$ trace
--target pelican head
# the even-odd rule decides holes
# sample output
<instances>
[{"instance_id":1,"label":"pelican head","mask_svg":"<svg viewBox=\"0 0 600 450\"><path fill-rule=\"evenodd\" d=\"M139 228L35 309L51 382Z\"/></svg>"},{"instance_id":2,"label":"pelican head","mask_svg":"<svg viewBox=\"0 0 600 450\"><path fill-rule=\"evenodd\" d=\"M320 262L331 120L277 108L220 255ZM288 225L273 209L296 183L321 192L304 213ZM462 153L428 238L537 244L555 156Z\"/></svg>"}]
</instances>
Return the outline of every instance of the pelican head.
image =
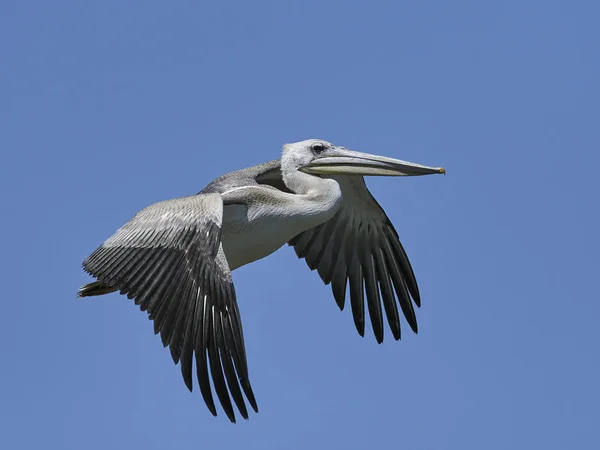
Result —
<instances>
[{"instance_id":1,"label":"pelican head","mask_svg":"<svg viewBox=\"0 0 600 450\"><path fill-rule=\"evenodd\" d=\"M445 169L440 167L430 167L397 159L349 150L344 147L334 145L326 141L318 139L312 139L292 144L285 144L284 149L284 155L282 163L286 160L293 163L299 170L305 173L324 176L331 175L393 176L413 176L433 174L446 174Z\"/></svg>"}]
</instances>

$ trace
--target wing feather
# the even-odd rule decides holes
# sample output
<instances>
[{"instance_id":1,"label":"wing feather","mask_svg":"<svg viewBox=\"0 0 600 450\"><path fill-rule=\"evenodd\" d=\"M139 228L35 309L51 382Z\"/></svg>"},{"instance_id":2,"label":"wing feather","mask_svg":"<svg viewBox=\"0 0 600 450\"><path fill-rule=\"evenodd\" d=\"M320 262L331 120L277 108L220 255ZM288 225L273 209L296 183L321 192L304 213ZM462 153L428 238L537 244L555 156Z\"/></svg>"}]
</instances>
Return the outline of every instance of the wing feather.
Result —
<instances>
[{"instance_id":1,"label":"wing feather","mask_svg":"<svg viewBox=\"0 0 600 450\"><path fill-rule=\"evenodd\" d=\"M83 264L84 269L100 281L128 296L154 321L154 332L160 334L163 345L168 346L174 362L180 363L183 380L190 391L193 387L192 375L194 356L196 361L196 373L201 393L211 413L217 416L210 380L225 413L233 423L236 419L231 397L242 417L248 418L246 399L254 410L259 410L249 381L241 321L230 271L221 244L221 231L223 206L220 194L210 193L157 203L142 210L86 259Z\"/></svg>"},{"instance_id":2,"label":"wing feather","mask_svg":"<svg viewBox=\"0 0 600 450\"><path fill-rule=\"evenodd\" d=\"M341 208L335 216L327 222L297 235L288 244L293 245L299 258L304 258L309 268L317 271L325 284L331 284L334 297L340 309L344 308L347 285L350 292L350 300L355 327L360 335L364 336L365 296L371 323L377 342L382 343L384 338L383 319L383 309L394 339L399 340L401 333L398 303L411 329L416 333L418 329L413 303L420 308L420 296L416 280L408 258L396 231L386 214L368 190L362 176L335 176L342 190L343 200Z\"/></svg>"}]
</instances>

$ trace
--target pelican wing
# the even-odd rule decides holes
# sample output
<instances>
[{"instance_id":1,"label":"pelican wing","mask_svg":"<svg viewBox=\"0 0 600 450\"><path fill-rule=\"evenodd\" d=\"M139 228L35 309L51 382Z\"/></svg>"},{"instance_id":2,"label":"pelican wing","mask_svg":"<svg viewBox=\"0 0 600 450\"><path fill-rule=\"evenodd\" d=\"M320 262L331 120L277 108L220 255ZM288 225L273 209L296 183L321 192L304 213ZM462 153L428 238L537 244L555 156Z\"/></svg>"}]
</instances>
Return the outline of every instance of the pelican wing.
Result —
<instances>
[{"instance_id":1,"label":"pelican wing","mask_svg":"<svg viewBox=\"0 0 600 450\"><path fill-rule=\"evenodd\" d=\"M241 322L231 275L221 244L221 231L223 208L221 196L215 193L199 195L156 203L144 209L120 229L84 261L83 268L100 281L119 290L135 301L142 311L147 311L154 324L155 333L160 333L164 345L169 347L174 363L180 362L183 378L187 387L192 391L192 355L195 355L197 378L202 396L213 415L217 415L210 384L211 377L218 398L227 416L235 423L235 417L230 394L244 419L248 417L242 389L255 412L257 407L249 380Z\"/></svg>"},{"instance_id":2,"label":"pelican wing","mask_svg":"<svg viewBox=\"0 0 600 450\"><path fill-rule=\"evenodd\" d=\"M349 285L351 307L355 325L359 335L364 336L365 297L374 334L380 344L383 340L383 320L382 305L394 338L398 340L401 335L397 302L412 330L417 333L417 323L411 297L416 305L420 307L420 298L417 284L412 268L395 229L384 211L369 191L362 176L335 176L343 193L342 207L332 219L293 238L290 242L299 258L304 258L311 270L317 270L325 284L331 283L333 294L340 309L344 308L347 286Z\"/></svg>"}]
</instances>

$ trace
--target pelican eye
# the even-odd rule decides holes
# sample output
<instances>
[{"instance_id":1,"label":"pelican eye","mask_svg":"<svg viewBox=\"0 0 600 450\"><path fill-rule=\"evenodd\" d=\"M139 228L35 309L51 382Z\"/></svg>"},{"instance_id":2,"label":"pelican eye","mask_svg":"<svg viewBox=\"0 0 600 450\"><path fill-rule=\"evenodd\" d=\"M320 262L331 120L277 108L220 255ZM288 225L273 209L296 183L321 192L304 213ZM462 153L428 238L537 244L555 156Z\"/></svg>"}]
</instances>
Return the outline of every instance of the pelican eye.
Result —
<instances>
[{"instance_id":1,"label":"pelican eye","mask_svg":"<svg viewBox=\"0 0 600 450\"><path fill-rule=\"evenodd\" d=\"M312 150L315 154L319 154L323 152L326 148L322 143L317 143L312 145Z\"/></svg>"}]
</instances>

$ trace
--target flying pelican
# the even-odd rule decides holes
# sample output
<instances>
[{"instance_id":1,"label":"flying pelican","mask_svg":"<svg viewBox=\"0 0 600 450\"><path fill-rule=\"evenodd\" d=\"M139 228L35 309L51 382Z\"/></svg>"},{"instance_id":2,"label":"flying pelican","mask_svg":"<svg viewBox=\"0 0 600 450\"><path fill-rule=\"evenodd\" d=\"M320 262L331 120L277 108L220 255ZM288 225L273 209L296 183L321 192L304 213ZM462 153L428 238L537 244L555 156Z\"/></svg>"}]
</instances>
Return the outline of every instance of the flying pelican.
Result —
<instances>
[{"instance_id":1,"label":"flying pelican","mask_svg":"<svg viewBox=\"0 0 600 450\"><path fill-rule=\"evenodd\" d=\"M83 269L98 280L80 288L78 295L82 297L100 295L118 291L134 301L154 322L154 333L160 334L164 347L169 346L174 363L179 362L186 387L192 391L192 356L195 355L198 384L206 405L213 415L217 415L210 381L226 415L235 423L232 398L242 418L249 419L244 396L256 413L258 409L249 379L242 328L231 271L269 255L287 243L293 246L299 258L304 258L311 270L316 269L325 284L331 284L334 297L340 309L344 307L348 283L353 317L357 332L364 337L364 308L365 296L374 334L378 343L383 341L383 309L393 337L400 340L400 322L396 298L411 329L417 333L417 323L411 299L419 308L420 295L410 263L390 220L366 187L363 176L410 176L445 173L444 168L434 168L386 157L352 151L319 139L312 139L283 146L282 158L219 177L196 195L159 202L143 209L108 239L83 262Z\"/></svg>"}]
</instances>

